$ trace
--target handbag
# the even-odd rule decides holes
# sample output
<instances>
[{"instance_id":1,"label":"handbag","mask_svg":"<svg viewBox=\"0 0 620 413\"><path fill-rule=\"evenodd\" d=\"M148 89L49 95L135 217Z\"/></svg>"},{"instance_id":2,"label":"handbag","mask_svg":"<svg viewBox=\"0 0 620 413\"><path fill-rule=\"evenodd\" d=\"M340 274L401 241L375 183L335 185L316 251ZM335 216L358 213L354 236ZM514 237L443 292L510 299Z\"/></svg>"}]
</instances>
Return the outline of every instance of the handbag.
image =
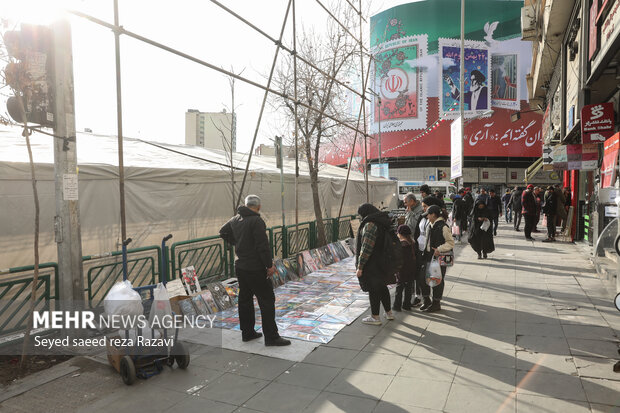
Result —
<instances>
[{"instance_id":1,"label":"handbag","mask_svg":"<svg viewBox=\"0 0 620 413\"><path fill-rule=\"evenodd\" d=\"M437 258L439 262L440 266L445 267L453 266L454 262L454 253L452 250L444 253L440 253L440 254Z\"/></svg>"}]
</instances>

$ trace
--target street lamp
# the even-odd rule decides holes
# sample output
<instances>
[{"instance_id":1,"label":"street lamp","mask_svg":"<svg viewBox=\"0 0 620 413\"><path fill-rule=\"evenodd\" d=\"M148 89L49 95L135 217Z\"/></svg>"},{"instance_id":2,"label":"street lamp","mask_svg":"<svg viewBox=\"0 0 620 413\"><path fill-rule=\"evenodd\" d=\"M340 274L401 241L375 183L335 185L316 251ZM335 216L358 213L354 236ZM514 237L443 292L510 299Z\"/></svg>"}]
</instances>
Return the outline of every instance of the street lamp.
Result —
<instances>
[{"instance_id":1,"label":"street lamp","mask_svg":"<svg viewBox=\"0 0 620 413\"><path fill-rule=\"evenodd\" d=\"M380 166L382 162L381 133L381 105L382 99L381 101L381 96L371 89L369 88L367 89L370 94L374 96L378 99L379 115L378 129L379 133L378 148L378 160Z\"/></svg>"}]
</instances>

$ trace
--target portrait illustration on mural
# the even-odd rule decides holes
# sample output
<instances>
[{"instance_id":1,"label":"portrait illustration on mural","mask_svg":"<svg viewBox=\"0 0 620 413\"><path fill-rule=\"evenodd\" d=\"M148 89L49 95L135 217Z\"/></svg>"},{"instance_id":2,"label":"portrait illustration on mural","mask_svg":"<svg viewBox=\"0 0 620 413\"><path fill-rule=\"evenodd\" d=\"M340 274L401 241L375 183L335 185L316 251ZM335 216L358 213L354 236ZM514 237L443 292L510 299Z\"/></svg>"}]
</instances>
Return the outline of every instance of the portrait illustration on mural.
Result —
<instances>
[{"instance_id":1,"label":"portrait illustration on mural","mask_svg":"<svg viewBox=\"0 0 620 413\"><path fill-rule=\"evenodd\" d=\"M492 79L491 83L492 87L492 106L499 108L518 110L520 109L520 102L518 76L518 54L492 54Z\"/></svg>"},{"instance_id":2,"label":"portrait illustration on mural","mask_svg":"<svg viewBox=\"0 0 620 413\"><path fill-rule=\"evenodd\" d=\"M465 115L470 117L477 115L490 109L491 96L490 91L489 66L489 52L485 44L481 42L466 41L464 65L465 71L463 92L460 88L460 44L458 40L448 39L439 39L439 46L442 72L440 78L440 97L439 101L441 114L446 117L455 118L459 111L460 94L463 93Z\"/></svg>"}]
</instances>

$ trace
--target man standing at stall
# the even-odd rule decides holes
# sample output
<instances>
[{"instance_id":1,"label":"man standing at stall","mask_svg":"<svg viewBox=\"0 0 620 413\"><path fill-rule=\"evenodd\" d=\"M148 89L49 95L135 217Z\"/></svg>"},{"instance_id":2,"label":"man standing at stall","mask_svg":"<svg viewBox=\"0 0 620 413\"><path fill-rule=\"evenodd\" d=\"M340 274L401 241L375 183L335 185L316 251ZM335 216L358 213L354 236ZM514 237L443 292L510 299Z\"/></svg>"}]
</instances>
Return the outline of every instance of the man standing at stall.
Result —
<instances>
[{"instance_id":1,"label":"man standing at stall","mask_svg":"<svg viewBox=\"0 0 620 413\"><path fill-rule=\"evenodd\" d=\"M259 213L261 205L261 199L255 195L248 195L245 199L245 205L238 208L238 214L229 220L220 230L220 237L235 247L237 258L235 262L235 269L239 285L238 303L240 326L244 343L259 338L263 335L255 331L255 313L253 297L256 296L261 312L262 324L266 346L284 346L292 343L288 340L280 337L275 320L275 297L272 284L270 279L276 271L266 233L266 225Z\"/></svg>"}]
</instances>

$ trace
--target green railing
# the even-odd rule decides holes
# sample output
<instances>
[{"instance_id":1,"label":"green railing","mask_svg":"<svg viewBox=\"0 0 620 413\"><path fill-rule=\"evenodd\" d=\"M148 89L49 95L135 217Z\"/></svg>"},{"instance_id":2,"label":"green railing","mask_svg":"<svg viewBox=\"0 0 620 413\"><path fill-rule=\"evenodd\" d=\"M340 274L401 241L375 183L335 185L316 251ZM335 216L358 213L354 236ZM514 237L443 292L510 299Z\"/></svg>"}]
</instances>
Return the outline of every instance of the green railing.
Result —
<instances>
[{"instance_id":1,"label":"green railing","mask_svg":"<svg viewBox=\"0 0 620 413\"><path fill-rule=\"evenodd\" d=\"M234 276L234 251L218 235L173 243L163 251L167 258L169 279L180 277L182 267L194 266L201 282L205 283ZM0 335L6 334L24 329L27 315L33 277L33 266L13 268L0 272ZM108 253L82 257L85 282L85 295L91 308L101 305L103 299L114 284L122 279L122 251L116 251ZM267 234L274 257L279 258L286 258L302 251L314 248L318 245L318 239L315 220L286 226L277 226L267 229ZM149 246L127 250L128 278L134 287L152 284L162 281L161 246ZM45 263L40 265L37 300L37 309L51 309L59 296L58 264L54 263ZM324 219L327 242L333 242L350 237L351 231L351 222L356 216L343 216L337 223L335 219Z\"/></svg>"},{"instance_id":2,"label":"green railing","mask_svg":"<svg viewBox=\"0 0 620 413\"><path fill-rule=\"evenodd\" d=\"M5 335L25 329L30 307L30 302L32 295L32 285L34 278L34 266L12 268L0 272L1 279L0 284L0 334ZM37 297L35 309L39 311L46 311L54 308L54 302L58 297L58 267L56 263L44 263L39 265L39 274L36 291Z\"/></svg>"},{"instance_id":3,"label":"green railing","mask_svg":"<svg viewBox=\"0 0 620 413\"><path fill-rule=\"evenodd\" d=\"M230 260L227 243L218 236L212 236L198 239L178 242L172 244L170 251L171 259L171 278L181 277L181 269L190 266L194 267L198 275L201 282L207 282L211 280L226 278L230 275L231 270L229 267Z\"/></svg>"},{"instance_id":4,"label":"green railing","mask_svg":"<svg viewBox=\"0 0 620 413\"><path fill-rule=\"evenodd\" d=\"M114 284L123 279L122 256L121 250L109 253L82 257L84 274L86 278L85 289L89 306L93 308L99 305ZM128 278L135 287L153 284L160 280L161 274L161 248L156 246L127 249L127 268Z\"/></svg>"}]
</instances>

